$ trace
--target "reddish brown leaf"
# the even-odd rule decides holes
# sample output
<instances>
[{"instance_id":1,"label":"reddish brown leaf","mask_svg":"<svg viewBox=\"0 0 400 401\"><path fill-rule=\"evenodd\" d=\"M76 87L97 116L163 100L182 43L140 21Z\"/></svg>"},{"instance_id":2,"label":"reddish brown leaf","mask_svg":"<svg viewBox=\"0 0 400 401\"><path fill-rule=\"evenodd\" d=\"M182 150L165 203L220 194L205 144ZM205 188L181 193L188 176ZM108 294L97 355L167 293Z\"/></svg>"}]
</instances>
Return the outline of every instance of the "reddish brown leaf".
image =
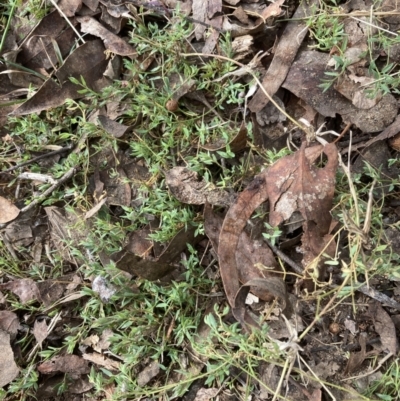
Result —
<instances>
[{"instance_id":1,"label":"reddish brown leaf","mask_svg":"<svg viewBox=\"0 0 400 401\"><path fill-rule=\"evenodd\" d=\"M277 226L289 219L294 212L300 212L304 220L303 227L302 246L304 254L303 265L307 266L323 249L332 238L328 236L332 220L330 212L335 188L335 176L338 163L337 150L334 144L329 144L322 148L318 146L306 149L304 143L299 151L292 155L281 159L267 171L266 178L270 204L270 225ZM321 150L326 154L328 160L324 168L318 168L310 163ZM329 254L334 250L334 241L332 247L325 252Z\"/></svg>"}]
</instances>

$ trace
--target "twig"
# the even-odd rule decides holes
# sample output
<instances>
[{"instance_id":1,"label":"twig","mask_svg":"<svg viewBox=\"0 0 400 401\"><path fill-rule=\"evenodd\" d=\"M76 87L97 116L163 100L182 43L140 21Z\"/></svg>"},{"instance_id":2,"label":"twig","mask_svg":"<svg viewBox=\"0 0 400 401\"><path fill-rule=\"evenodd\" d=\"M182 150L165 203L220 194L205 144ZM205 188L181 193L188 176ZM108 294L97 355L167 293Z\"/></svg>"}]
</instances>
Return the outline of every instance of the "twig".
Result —
<instances>
[{"instance_id":1,"label":"twig","mask_svg":"<svg viewBox=\"0 0 400 401\"><path fill-rule=\"evenodd\" d=\"M378 301L383 304L400 311L400 304L381 292L367 286L367 285L363 285L360 287L356 288L356 290L361 292L366 295Z\"/></svg>"},{"instance_id":2,"label":"twig","mask_svg":"<svg viewBox=\"0 0 400 401\"><path fill-rule=\"evenodd\" d=\"M264 240L275 254L281 259L285 262L297 273L301 275L305 274L304 273L304 270L296 263L290 258L284 254L284 253L271 243L268 239L264 238Z\"/></svg>"},{"instance_id":3,"label":"twig","mask_svg":"<svg viewBox=\"0 0 400 401\"><path fill-rule=\"evenodd\" d=\"M73 167L62 176L56 183L51 186L39 196L33 200L30 204L21 209L20 213L24 213L30 210L39 203L47 196L51 194L54 190L60 186L65 182L71 178L79 169L79 167Z\"/></svg>"},{"instance_id":4,"label":"twig","mask_svg":"<svg viewBox=\"0 0 400 401\"><path fill-rule=\"evenodd\" d=\"M33 158L29 160L16 165L0 172L1 173L7 173L15 170L21 167L34 163L39 160L52 156L71 150L74 146L73 145L69 145L60 149L41 155Z\"/></svg>"},{"instance_id":5,"label":"twig","mask_svg":"<svg viewBox=\"0 0 400 401\"><path fill-rule=\"evenodd\" d=\"M85 41L74 26L69 19L65 14L59 7L55 1L54 0L50 0L53 5L57 10L70 26L75 33L81 41L84 45L85 43Z\"/></svg>"}]
</instances>

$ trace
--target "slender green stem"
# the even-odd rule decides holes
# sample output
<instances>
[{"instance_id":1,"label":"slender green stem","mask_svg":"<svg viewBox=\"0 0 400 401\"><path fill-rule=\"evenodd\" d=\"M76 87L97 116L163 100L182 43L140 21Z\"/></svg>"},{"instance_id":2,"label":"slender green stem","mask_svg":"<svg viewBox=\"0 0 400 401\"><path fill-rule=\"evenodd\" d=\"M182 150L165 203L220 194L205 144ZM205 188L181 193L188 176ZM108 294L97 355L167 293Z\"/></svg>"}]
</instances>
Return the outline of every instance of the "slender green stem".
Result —
<instances>
[{"instance_id":1,"label":"slender green stem","mask_svg":"<svg viewBox=\"0 0 400 401\"><path fill-rule=\"evenodd\" d=\"M5 29L3 33L0 45L0 54L1 54L9 28L10 28L12 18L16 7L17 1L18 0L14 0L7 22Z\"/></svg>"}]
</instances>

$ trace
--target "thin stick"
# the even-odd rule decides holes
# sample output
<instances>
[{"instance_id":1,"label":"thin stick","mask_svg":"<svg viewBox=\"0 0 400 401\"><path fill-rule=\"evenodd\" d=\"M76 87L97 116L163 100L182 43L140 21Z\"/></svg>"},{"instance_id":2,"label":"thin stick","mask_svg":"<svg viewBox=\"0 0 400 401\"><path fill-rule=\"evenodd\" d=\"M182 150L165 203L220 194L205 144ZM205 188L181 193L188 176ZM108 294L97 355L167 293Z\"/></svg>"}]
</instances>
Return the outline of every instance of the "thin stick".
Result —
<instances>
[{"instance_id":1,"label":"thin stick","mask_svg":"<svg viewBox=\"0 0 400 401\"><path fill-rule=\"evenodd\" d=\"M52 156L71 150L74 146L75 145L70 145L60 149L41 155L33 158L29 160L16 165L5 170L0 172L1 173L7 173L15 170L21 167L34 163L39 160Z\"/></svg>"},{"instance_id":2,"label":"thin stick","mask_svg":"<svg viewBox=\"0 0 400 401\"><path fill-rule=\"evenodd\" d=\"M275 254L281 259L285 262L297 273L301 275L305 274L304 273L304 270L297 264L269 241L268 239L264 238L264 240Z\"/></svg>"},{"instance_id":3,"label":"thin stick","mask_svg":"<svg viewBox=\"0 0 400 401\"><path fill-rule=\"evenodd\" d=\"M33 200L30 204L20 210L21 213L24 213L30 210L39 203L44 200L45 197L49 195L57 188L72 177L79 169L79 167L73 167L64 174L56 183L51 186L39 196Z\"/></svg>"},{"instance_id":4,"label":"thin stick","mask_svg":"<svg viewBox=\"0 0 400 401\"><path fill-rule=\"evenodd\" d=\"M76 34L83 44L85 44L85 41L68 18L63 11L62 11L54 0L50 0L53 5L57 10L70 26L72 29Z\"/></svg>"}]
</instances>

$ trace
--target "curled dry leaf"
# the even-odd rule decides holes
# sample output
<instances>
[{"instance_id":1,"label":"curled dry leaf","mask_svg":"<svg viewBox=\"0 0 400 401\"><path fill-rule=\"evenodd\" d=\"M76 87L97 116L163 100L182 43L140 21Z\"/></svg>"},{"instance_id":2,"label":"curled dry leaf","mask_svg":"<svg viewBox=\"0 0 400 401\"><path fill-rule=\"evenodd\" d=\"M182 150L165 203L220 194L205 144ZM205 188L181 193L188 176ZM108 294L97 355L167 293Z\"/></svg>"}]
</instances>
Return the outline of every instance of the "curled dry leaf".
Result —
<instances>
[{"instance_id":1,"label":"curled dry leaf","mask_svg":"<svg viewBox=\"0 0 400 401\"><path fill-rule=\"evenodd\" d=\"M281 299L284 312L289 316L293 311L287 297L285 285L281 279L277 277L272 278L252 277L249 282L240 287L240 275L239 270L243 270L246 262L242 266L238 266L237 254L239 250L240 236L255 209L268 199L270 200L270 225L277 226L289 218L294 212L299 211L304 219L302 244L305 254L303 262L306 265L318 255L331 239L327 237L331 224L330 212L334 190L336 168L338 163L336 145L316 146L306 149L305 142L299 151L292 155L284 157L263 173L256 177L252 183L242 192L226 214L219 239L218 254L220 265L220 271L228 301L232 308L235 318L243 324L246 322L255 324L246 313L244 302L251 285L260 290ZM322 150L329 159L323 169L310 165L319 156Z\"/></svg>"},{"instance_id":2,"label":"curled dry leaf","mask_svg":"<svg viewBox=\"0 0 400 401\"><path fill-rule=\"evenodd\" d=\"M236 255L235 256L240 283L249 285L249 282L258 278L271 278L273 271L278 271L279 267L270 248L260 241L253 241L245 231L242 231L239 238ZM210 205L206 203L204 213L204 224L206 234L210 240L215 252L218 253L220 232L222 228L223 218L213 212ZM275 294L262 285L258 285L259 283L254 282L251 286L251 292L264 301L270 301Z\"/></svg>"},{"instance_id":3,"label":"curled dry leaf","mask_svg":"<svg viewBox=\"0 0 400 401\"><path fill-rule=\"evenodd\" d=\"M180 201L187 204L195 204L199 205L207 202L213 205L229 206L234 201L234 195L227 192L221 189L215 188L212 183L208 183L203 180L199 182L197 173L188 169L185 167L174 167L166 173L166 182L172 194Z\"/></svg>"},{"instance_id":4,"label":"curled dry leaf","mask_svg":"<svg viewBox=\"0 0 400 401\"><path fill-rule=\"evenodd\" d=\"M98 353L89 353L87 354L83 354L83 358L88 361L93 363L99 366L102 366L109 370L113 371L117 371L119 369L120 363L120 362L113 360L102 355Z\"/></svg>"},{"instance_id":5,"label":"curled dry leaf","mask_svg":"<svg viewBox=\"0 0 400 401\"><path fill-rule=\"evenodd\" d=\"M221 276L228 301L232 308L232 311L236 319L246 328L246 323L256 326L256 324L253 320L247 313L245 307L245 300L250 287L246 283L241 290L239 272L236 260L236 255L238 248L239 238L254 210L264 202L268 197L266 185L264 177L260 175L240 194L235 203L231 206L226 215L223 224L219 239L218 254ZM259 278L256 285L260 288L262 280L268 281L270 279L265 279ZM286 288L281 297L286 300Z\"/></svg>"},{"instance_id":6,"label":"curled dry leaf","mask_svg":"<svg viewBox=\"0 0 400 401\"><path fill-rule=\"evenodd\" d=\"M13 220L18 216L20 211L13 203L1 196L0 197L0 224L8 223L9 222Z\"/></svg>"}]
</instances>

